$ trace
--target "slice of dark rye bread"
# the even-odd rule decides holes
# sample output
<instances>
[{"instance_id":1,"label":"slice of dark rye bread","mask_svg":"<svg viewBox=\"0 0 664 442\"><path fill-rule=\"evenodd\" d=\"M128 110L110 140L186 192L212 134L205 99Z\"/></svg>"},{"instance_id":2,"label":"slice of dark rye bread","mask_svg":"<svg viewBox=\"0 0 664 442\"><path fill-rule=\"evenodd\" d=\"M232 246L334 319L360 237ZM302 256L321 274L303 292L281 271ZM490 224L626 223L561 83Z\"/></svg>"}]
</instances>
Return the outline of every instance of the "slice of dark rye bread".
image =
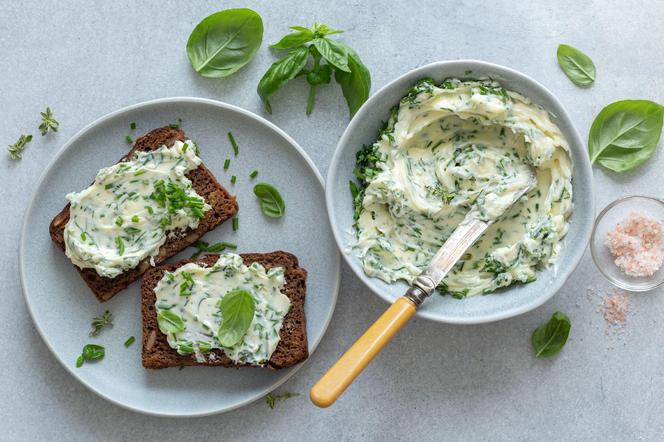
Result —
<instances>
[{"instance_id":1,"label":"slice of dark rye bread","mask_svg":"<svg viewBox=\"0 0 664 442\"><path fill-rule=\"evenodd\" d=\"M199 239L207 232L212 230L219 224L235 215L239 209L235 198L222 186L202 163L197 169L190 171L186 175L192 182L194 190L212 207L199 222L198 227L194 229L175 230L168 233L166 242L162 246L154 260L156 264L160 263L181 251ZM81 269L75 266L86 283L101 302L107 301L140 277L151 266L148 258L140 262L138 266L123 273L114 278L103 277L97 274L96 270L89 268ZM126 161L132 157L135 152L155 150L164 145L171 146L178 140L183 142L187 139L184 132L178 128L164 127L156 129L137 139L133 147L119 162ZM65 251L64 230L69 219L69 203L52 220L49 227L50 236L58 248Z\"/></svg>"},{"instance_id":2,"label":"slice of dark rye bread","mask_svg":"<svg viewBox=\"0 0 664 442\"><path fill-rule=\"evenodd\" d=\"M278 345L265 367L272 369L279 369L294 365L308 358L308 347L304 307L306 291L306 270L299 267L298 258L291 254L282 250L269 253L260 253L240 254L245 264L259 263L267 269L274 267L284 267L285 283L282 293L291 300L291 308L284 318ZM166 272L171 272L184 265L191 262L204 266L214 265L220 256L215 254L195 260L186 260L178 263L152 268L145 272L141 287L141 303L143 327L142 348L142 362L144 367L154 369L191 365L238 367L254 366L250 364L236 364L218 349L211 350L215 355L214 359L206 358L206 362L198 362L194 355L181 355L168 344L166 335L161 332L158 326L155 304L156 300L154 289Z\"/></svg>"}]
</instances>

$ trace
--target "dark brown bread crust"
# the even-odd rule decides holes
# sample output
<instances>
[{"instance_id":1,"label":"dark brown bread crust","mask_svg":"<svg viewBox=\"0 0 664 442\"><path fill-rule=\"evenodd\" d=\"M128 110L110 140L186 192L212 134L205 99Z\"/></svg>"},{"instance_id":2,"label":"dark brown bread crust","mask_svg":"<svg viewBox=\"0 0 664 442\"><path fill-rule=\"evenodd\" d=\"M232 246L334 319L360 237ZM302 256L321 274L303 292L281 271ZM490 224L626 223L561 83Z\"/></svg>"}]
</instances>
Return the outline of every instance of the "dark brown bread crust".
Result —
<instances>
[{"instance_id":1,"label":"dark brown bread crust","mask_svg":"<svg viewBox=\"0 0 664 442\"><path fill-rule=\"evenodd\" d=\"M200 221L196 229L177 230L169 233L167 240L154 258L155 263L159 264L190 245L224 221L234 216L238 210L238 205L235 198L222 186L202 163L197 169L191 171L186 175L192 182L194 190L212 207ZM150 266L149 258L140 262L138 266L121 274L114 278L100 277L95 270L90 268L82 269L74 266L79 272L82 278L101 302L107 301L120 291L139 278ZM119 162L126 161L136 152L155 150L164 145L172 146L176 140L186 141L185 133L179 128L164 127L156 129L137 139L133 147ZM50 223L49 232L51 237L56 246L64 252L65 248L64 229L69 219L69 203L59 212Z\"/></svg>"},{"instance_id":2,"label":"dark brown bread crust","mask_svg":"<svg viewBox=\"0 0 664 442\"><path fill-rule=\"evenodd\" d=\"M282 291L291 301L291 307L284 319L279 344L265 367L272 369L279 369L294 365L308 358L308 347L304 306L306 291L307 270L300 268L297 258L288 252L277 251L269 253L241 254L245 264L258 262L267 269L277 266L283 267L285 271L285 285ZM142 350L142 362L144 367L154 369L191 365L238 367L253 366L249 364L236 364L222 352L216 349L212 351L216 357L214 361L197 362L194 355L181 355L169 346L166 336L159 330L155 306L156 298L154 289L167 271L171 272L184 265L191 262L206 266L214 265L220 255L208 255L196 260L186 260L173 264L149 269L145 272L141 287L141 304L143 325Z\"/></svg>"}]
</instances>

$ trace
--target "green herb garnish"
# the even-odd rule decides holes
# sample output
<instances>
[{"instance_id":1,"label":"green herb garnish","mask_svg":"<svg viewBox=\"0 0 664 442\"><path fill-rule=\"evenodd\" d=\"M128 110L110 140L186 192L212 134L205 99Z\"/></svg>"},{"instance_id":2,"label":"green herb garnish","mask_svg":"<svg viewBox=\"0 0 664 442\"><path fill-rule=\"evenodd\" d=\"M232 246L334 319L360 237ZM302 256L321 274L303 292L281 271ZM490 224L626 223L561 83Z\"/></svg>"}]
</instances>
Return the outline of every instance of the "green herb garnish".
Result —
<instances>
[{"instance_id":1,"label":"green herb garnish","mask_svg":"<svg viewBox=\"0 0 664 442\"><path fill-rule=\"evenodd\" d=\"M355 51L343 43L328 37L343 32L322 24L315 24L310 28L296 26L290 27L293 31L271 47L280 50L288 50L287 55L273 63L261 79L258 86L258 93L262 100L268 113L272 112L269 97L291 80L299 76L304 76L310 87L308 97L306 110L307 116L312 112L318 87L329 84L333 73L337 82L341 87L351 115L355 113L368 97L371 83L370 74ZM311 66L307 67L308 59L312 60Z\"/></svg>"},{"instance_id":2,"label":"green herb garnish","mask_svg":"<svg viewBox=\"0 0 664 442\"><path fill-rule=\"evenodd\" d=\"M89 336L95 336L99 335L104 327L113 325L112 320L112 313L107 309L102 315L93 318L91 322L92 329L89 333Z\"/></svg>"},{"instance_id":3,"label":"green herb garnish","mask_svg":"<svg viewBox=\"0 0 664 442\"><path fill-rule=\"evenodd\" d=\"M277 402L287 400L293 397L301 396L299 393L294 393L287 391L279 395L280 394L276 394L270 393L266 396L266 402L268 406L272 409L274 409Z\"/></svg>"},{"instance_id":4,"label":"green herb garnish","mask_svg":"<svg viewBox=\"0 0 664 442\"><path fill-rule=\"evenodd\" d=\"M219 253L223 251L227 248L232 249L236 249L237 245L227 242L221 242L210 244L204 241L198 241L191 245L197 247L198 251L192 254L191 258L197 258L200 254L205 252L210 253Z\"/></svg>"},{"instance_id":5,"label":"green herb garnish","mask_svg":"<svg viewBox=\"0 0 664 442\"><path fill-rule=\"evenodd\" d=\"M237 177L234 175L232 175L230 179L231 184L236 184Z\"/></svg>"},{"instance_id":6,"label":"green herb garnish","mask_svg":"<svg viewBox=\"0 0 664 442\"><path fill-rule=\"evenodd\" d=\"M133 142L133 140L131 136L127 134L126 139L127 144L132 144Z\"/></svg>"},{"instance_id":7,"label":"green herb garnish","mask_svg":"<svg viewBox=\"0 0 664 442\"><path fill-rule=\"evenodd\" d=\"M237 156L239 152L239 148L231 132L228 132L228 137L231 144L233 148L234 154L236 156Z\"/></svg>"},{"instance_id":8,"label":"green herb garnish","mask_svg":"<svg viewBox=\"0 0 664 442\"><path fill-rule=\"evenodd\" d=\"M180 273L184 280L180 286L180 296L189 296L192 294L192 290L195 283L191 274L185 271L183 271Z\"/></svg>"},{"instance_id":9,"label":"green herb garnish","mask_svg":"<svg viewBox=\"0 0 664 442\"><path fill-rule=\"evenodd\" d=\"M232 219L232 227L233 231L237 231L239 227L239 217L238 219L237 217Z\"/></svg>"},{"instance_id":10,"label":"green herb garnish","mask_svg":"<svg viewBox=\"0 0 664 442\"><path fill-rule=\"evenodd\" d=\"M130 336L124 343L124 346L127 348L132 345L135 341L135 337L134 336Z\"/></svg>"},{"instance_id":11,"label":"green herb garnish","mask_svg":"<svg viewBox=\"0 0 664 442\"><path fill-rule=\"evenodd\" d=\"M193 30L186 44L187 55L195 71L202 76L212 78L221 78L231 75L243 67L252 59L262 42L263 30L263 24L260 15L251 9L241 8L243 9L229 9L214 13L201 21Z\"/></svg>"},{"instance_id":12,"label":"green herb garnish","mask_svg":"<svg viewBox=\"0 0 664 442\"><path fill-rule=\"evenodd\" d=\"M50 107L47 107L45 112L40 112L42 120L38 128L39 128L42 136L45 136L49 131L58 132L59 122L54 118L53 113Z\"/></svg>"},{"instance_id":13,"label":"green herb garnish","mask_svg":"<svg viewBox=\"0 0 664 442\"><path fill-rule=\"evenodd\" d=\"M547 323L540 326L533 332L532 339L532 345L536 357L541 358L551 357L558 353L564 346L568 338L571 326L569 318L564 314L560 312L555 312Z\"/></svg>"},{"instance_id":14,"label":"green herb garnish","mask_svg":"<svg viewBox=\"0 0 664 442\"><path fill-rule=\"evenodd\" d=\"M118 252L121 257L124 253L124 242L122 237L121 236L117 236L115 239L116 244L118 248Z\"/></svg>"},{"instance_id":15,"label":"green herb garnish","mask_svg":"<svg viewBox=\"0 0 664 442\"><path fill-rule=\"evenodd\" d=\"M588 56L579 50L569 45L560 44L557 50L557 59L561 68L566 75L575 85L585 87L589 86L595 81L596 75L596 69L594 64Z\"/></svg>"},{"instance_id":16,"label":"green herb garnish","mask_svg":"<svg viewBox=\"0 0 664 442\"><path fill-rule=\"evenodd\" d=\"M588 140L588 149L591 163L598 162L603 166L616 172L623 172L634 168L646 161L655 152L662 132L664 113L664 107L654 102L645 100L623 100L608 105L597 115L590 129Z\"/></svg>"},{"instance_id":17,"label":"green herb garnish","mask_svg":"<svg viewBox=\"0 0 664 442\"><path fill-rule=\"evenodd\" d=\"M122 226L124 221L122 217L118 216L115 221L115 224L118 226Z\"/></svg>"},{"instance_id":18,"label":"green herb garnish","mask_svg":"<svg viewBox=\"0 0 664 442\"><path fill-rule=\"evenodd\" d=\"M255 170L251 172L249 176L250 176L251 179L255 178L258 174L258 172L259 171Z\"/></svg>"},{"instance_id":19,"label":"green herb garnish","mask_svg":"<svg viewBox=\"0 0 664 442\"><path fill-rule=\"evenodd\" d=\"M88 344L83 347L82 354L77 358L76 363L77 368L81 367L85 362L91 362L100 360L104 358L105 354L105 348L99 345L93 344Z\"/></svg>"},{"instance_id":20,"label":"green herb garnish","mask_svg":"<svg viewBox=\"0 0 664 442\"><path fill-rule=\"evenodd\" d=\"M135 130L136 128L137 127L135 122L131 122L130 124L130 128L131 130Z\"/></svg>"},{"instance_id":21,"label":"green herb garnish","mask_svg":"<svg viewBox=\"0 0 664 442\"><path fill-rule=\"evenodd\" d=\"M8 146L8 150L11 160L17 160L22 158L22 154L27 144L31 142L33 137L33 136L29 134L27 135L21 135L15 144Z\"/></svg>"},{"instance_id":22,"label":"green herb garnish","mask_svg":"<svg viewBox=\"0 0 664 442\"><path fill-rule=\"evenodd\" d=\"M266 183L259 183L254 188L254 194L259 198L260 206L264 214L269 217L278 218L282 217L285 211L285 204L280 194L275 187Z\"/></svg>"},{"instance_id":23,"label":"green herb garnish","mask_svg":"<svg viewBox=\"0 0 664 442\"><path fill-rule=\"evenodd\" d=\"M180 332L185 330L185 326L183 321L181 317L169 310L160 310L157 316L157 319L160 330L164 333L175 333Z\"/></svg>"},{"instance_id":24,"label":"green herb garnish","mask_svg":"<svg viewBox=\"0 0 664 442\"><path fill-rule=\"evenodd\" d=\"M230 159L226 159L223 166L223 170L226 171L227 171L230 165Z\"/></svg>"},{"instance_id":25,"label":"green herb garnish","mask_svg":"<svg viewBox=\"0 0 664 442\"><path fill-rule=\"evenodd\" d=\"M219 303L219 307L222 318L222 321L217 333L217 337L221 345L225 347L232 347L241 341L245 335L254 317L255 311L255 301L251 294L245 290L236 289L225 294Z\"/></svg>"},{"instance_id":26,"label":"green herb garnish","mask_svg":"<svg viewBox=\"0 0 664 442\"><path fill-rule=\"evenodd\" d=\"M133 215L131 219L132 222L137 223L141 220L140 219L138 215Z\"/></svg>"}]
</instances>

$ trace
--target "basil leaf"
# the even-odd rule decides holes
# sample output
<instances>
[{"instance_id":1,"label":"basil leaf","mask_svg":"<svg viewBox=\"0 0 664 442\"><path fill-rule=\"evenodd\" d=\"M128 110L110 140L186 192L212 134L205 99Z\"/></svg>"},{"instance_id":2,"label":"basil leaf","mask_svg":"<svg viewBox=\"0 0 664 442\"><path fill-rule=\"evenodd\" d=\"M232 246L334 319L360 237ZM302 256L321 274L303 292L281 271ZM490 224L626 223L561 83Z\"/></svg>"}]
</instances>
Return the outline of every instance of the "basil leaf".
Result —
<instances>
[{"instance_id":1,"label":"basil leaf","mask_svg":"<svg viewBox=\"0 0 664 442\"><path fill-rule=\"evenodd\" d=\"M94 344L88 344L83 347L82 358L86 361L93 361L102 359L105 355L105 348L101 346Z\"/></svg>"},{"instance_id":2,"label":"basil leaf","mask_svg":"<svg viewBox=\"0 0 664 442\"><path fill-rule=\"evenodd\" d=\"M355 51L347 46L342 44L348 54L348 65L351 72L346 72L339 70L335 70L335 79L341 87L348 106L351 117L354 115L364 102L368 99L371 86L371 77L369 71L363 63Z\"/></svg>"},{"instance_id":3,"label":"basil leaf","mask_svg":"<svg viewBox=\"0 0 664 442\"><path fill-rule=\"evenodd\" d=\"M532 344L536 357L541 358L551 357L558 353L564 346L568 338L571 325L569 318L564 314L560 312L555 312L547 323L539 327L533 332L532 339Z\"/></svg>"},{"instance_id":4,"label":"basil leaf","mask_svg":"<svg viewBox=\"0 0 664 442\"><path fill-rule=\"evenodd\" d=\"M290 49L298 47L313 40L315 34L310 30L306 28L302 28L304 29L299 31L290 33L285 36L277 43L270 46L271 48L278 49Z\"/></svg>"},{"instance_id":5,"label":"basil leaf","mask_svg":"<svg viewBox=\"0 0 664 442\"><path fill-rule=\"evenodd\" d=\"M279 218L285 213L285 203L276 188L269 184L265 183L259 183L254 188L254 194L258 197L263 214L270 217Z\"/></svg>"},{"instance_id":6,"label":"basil leaf","mask_svg":"<svg viewBox=\"0 0 664 442\"><path fill-rule=\"evenodd\" d=\"M271 65L259 82L257 90L265 106L268 113L272 112L271 106L268 99L274 93L297 75L305 67L308 55L308 51L307 47L300 47L290 52L284 57Z\"/></svg>"},{"instance_id":7,"label":"basil leaf","mask_svg":"<svg viewBox=\"0 0 664 442\"><path fill-rule=\"evenodd\" d=\"M325 38L317 38L313 40L313 44L324 59L341 71L350 72L350 69L348 65L348 54L346 51L345 46L338 42L337 41Z\"/></svg>"},{"instance_id":8,"label":"basil leaf","mask_svg":"<svg viewBox=\"0 0 664 442\"><path fill-rule=\"evenodd\" d=\"M205 77L218 78L229 76L243 67L252 59L262 42L263 30L262 18L254 10L244 8L242 9L228 9L212 14L201 21L193 30L186 44L187 53L192 66L196 72Z\"/></svg>"},{"instance_id":9,"label":"basil leaf","mask_svg":"<svg viewBox=\"0 0 664 442\"><path fill-rule=\"evenodd\" d=\"M236 289L225 294L219 304L222 321L217 334L217 337L221 345L225 347L231 347L240 342L245 335L253 319L255 311L255 302L251 294L245 290Z\"/></svg>"},{"instance_id":10,"label":"basil leaf","mask_svg":"<svg viewBox=\"0 0 664 442\"><path fill-rule=\"evenodd\" d=\"M595 81L596 75L596 69L594 64L588 56L579 50L569 45L562 44L558 46L557 55L558 62L562 70L571 81L578 86L589 86Z\"/></svg>"},{"instance_id":11,"label":"basil leaf","mask_svg":"<svg viewBox=\"0 0 664 442\"><path fill-rule=\"evenodd\" d=\"M623 172L631 169L645 162L655 151L661 135L664 115L664 108L655 102L644 100L623 100L607 105L596 117L589 132L588 147L591 163L597 161L603 166L616 172Z\"/></svg>"},{"instance_id":12,"label":"basil leaf","mask_svg":"<svg viewBox=\"0 0 664 442\"><path fill-rule=\"evenodd\" d=\"M161 331L166 334L170 333L174 333L181 332L185 330L185 326L183 321L180 316L173 312L169 310L161 310L157 317L158 324Z\"/></svg>"}]
</instances>

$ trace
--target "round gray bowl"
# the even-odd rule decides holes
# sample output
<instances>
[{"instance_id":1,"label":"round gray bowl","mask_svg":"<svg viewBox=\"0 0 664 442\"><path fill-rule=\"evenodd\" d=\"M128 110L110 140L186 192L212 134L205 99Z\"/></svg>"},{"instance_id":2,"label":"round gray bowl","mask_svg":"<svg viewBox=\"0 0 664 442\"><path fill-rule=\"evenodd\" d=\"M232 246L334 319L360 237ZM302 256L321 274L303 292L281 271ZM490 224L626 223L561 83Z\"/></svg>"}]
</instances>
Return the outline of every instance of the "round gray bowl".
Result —
<instances>
[{"instance_id":1,"label":"round gray bowl","mask_svg":"<svg viewBox=\"0 0 664 442\"><path fill-rule=\"evenodd\" d=\"M375 293L386 301L392 302L408 289L405 283L388 284L378 279L366 276L360 262L354 254L348 251L348 245L353 233L353 206L348 182L353 179L356 152L365 144L373 143L382 124L388 117L390 108L398 103L412 85L421 78L430 77L439 82L448 77L467 78L489 77L498 81L506 88L520 93L548 110L570 144L573 169L574 209L559 259L555 267L538 272L537 281L524 285L516 284L486 296L475 296L460 300L435 293L422 305L417 314L423 318L446 323L468 324L490 322L515 316L536 308L552 297L561 287L578 264L589 241L593 225L594 207L592 172L583 141L563 106L551 92L530 77L508 68L485 62L470 60L458 60L433 63L410 71L388 84L367 100L352 120L339 141L328 172L326 186L326 204L334 236L345 260L359 278Z\"/></svg>"}]
</instances>

